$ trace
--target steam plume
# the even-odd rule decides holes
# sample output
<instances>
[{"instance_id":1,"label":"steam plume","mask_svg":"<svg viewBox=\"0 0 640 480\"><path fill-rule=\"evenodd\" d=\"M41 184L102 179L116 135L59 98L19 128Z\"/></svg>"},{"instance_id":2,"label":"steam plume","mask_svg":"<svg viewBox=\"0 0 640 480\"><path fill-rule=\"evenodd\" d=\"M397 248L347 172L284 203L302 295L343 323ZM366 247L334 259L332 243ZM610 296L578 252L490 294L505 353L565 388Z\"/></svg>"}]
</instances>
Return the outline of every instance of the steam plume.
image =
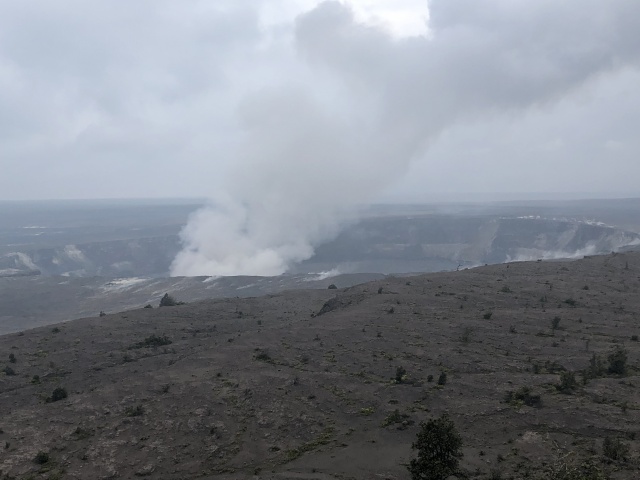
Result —
<instances>
[{"instance_id":1,"label":"steam plume","mask_svg":"<svg viewBox=\"0 0 640 480\"><path fill-rule=\"evenodd\" d=\"M336 1L325 2L296 20L295 45L303 65L299 81L288 79L248 96L239 110L245 136L237 157L236 170L228 177L228 190L215 196L211 205L194 214L182 233L183 251L176 257L171 271L175 275L280 275L290 264L312 257L314 246L334 236L342 224L354 216L357 206L369 202L383 188L405 172L412 159L421 154L437 134L458 122L476 120L498 113L515 114L532 106L553 102L597 76L638 63L640 39L640 2L629 0L530 1L518 0L435 0L430 3L429 35L398 40L379 28L357 23L348 7Z\"/></svg>"}]
</instances>

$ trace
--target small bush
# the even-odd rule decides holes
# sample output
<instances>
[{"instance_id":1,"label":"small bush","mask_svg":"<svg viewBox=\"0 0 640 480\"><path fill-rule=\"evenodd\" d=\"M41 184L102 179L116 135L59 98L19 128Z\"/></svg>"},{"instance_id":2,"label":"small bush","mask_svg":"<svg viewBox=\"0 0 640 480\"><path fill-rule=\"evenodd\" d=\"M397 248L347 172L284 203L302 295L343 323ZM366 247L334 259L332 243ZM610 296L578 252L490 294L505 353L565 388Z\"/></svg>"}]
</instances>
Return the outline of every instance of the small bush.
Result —
<instances>
[{"instance_id":1,"label":"small bush","mask_svg":"<svg viewBox=\"0 0 640 480\"><path fill-rule=\"evenodd\" d=\"M150 304L145 305L143 308L147 309L151 309L154 307Z\"/></svg>"},{"instance_id":2,"label":"small bush","mask_svg":"<svg viewBox=\"0 0 640 480\"><path fill-rule=\"evenodd\" d=\"M568 304L569 306L574 307L578 304L577 303L573 298L569 298L565 300L564 299L564 303Z\"/></svg>"},{"instance_id":3,"label":"small bush","mask_svg":"<svg viewBox=\"0 0 640 480\"><path fill-rule=\"evenodd\" d=\"M376 412L375 411L374 407L365 407L360 410L360 414L364 416L369 416Z\"/></svg>"},{"instance_id":4,"label":"small bush","mask_svg":"<svg viewBox=\"0 0 640 480\"><path fill-rule=\"evenodd\" d=\"M263 361L265 362L272 363L273 361L268 351L266 350L260 349L256 349L257 352L254 358L259 361Z\"/></svg>"},{"instance_id":5,"label":"small bush","mask_svg":"<svg viewBox=\"0 0 640 480\"><path fill-rule=\"evenodd\" d=\"M9 353L9 362L15 364L17 361L15 354L11 353L10 355Z\"/></svg>"},{"instance_id":6,"label":"small bush","mask_svg":"<svg viewBox=\"0 0 640 480\"><path fill-rule=\"evenodd\" d=\"M639 340L639 339L638 335L632 335L631 337L631 341L633 341L638 342Z\"/></svg>"},{"instance_id":7,"label":"small bush","mask_svg":"<svg viewBox=\"0 0 640 480\"><path fill-rule=\"evenodd\" d=\"M48 463L50 459L49 454L45 452L41 451L39 451L34 458L34 462L37 464L42 465Z\"/></svg>"},{"instance_id":8,"label":"small bush","mask_svg":"<svg viewBox=\"0 0 640 480\"><path fill-rule=\"evenodd\" d=\"M588 459L583 462L571 461L567 461L568 455L548 470L546 478L557 480L607 480L610 478L602 469L599 465L600 462L595 459Z\"/></svg>"},{"instance_id":9,"label":"small bush","mask_svg":"<svg viewBox=\"0 0 640 480\"><path fill-rule=\"evenodd\" d=\"M539 408L542 406L542 401L540 395L533 395L530 387L524 386L519 389L515 391L508 391L505 396L505 402L512 406L517 407L524 405L532 407Z\"/></svg>"},{"instance_id":10,"label":"small bush","mask_svg":"<svg viewBox=\"0 0 640 480\"><path fill-rule=\"evenodd\" d=\"M47 398L47 403L59 401L67 398L68 396L66 389L62 387L58 387L53 391L51 396Z\"/></svg>"},{"instance_id":11,"label":"small bush","mask_svg":"<svg viewBox=\"0 0 640 480\"><path fill-rule=\"evenodd\" d=\"M560 372L560 384L556 385L556 389L562 393L569 394L573 393L577 388L578 384L575 378L575 373L570 371Z\"/></svg>"},{"instance_id":12,"label":"small bush","mask_svg":"<svg viewBox=\"0 0 640 480\"><path fill-rule=\"evenodd\" d=\"M401 424L401 430L414 423L414 421L410 419L410 415L402 413L397 409L387 416L380 426L385 427L395 424Z\"/></svg>"},{"instance_id":13,"label":"small bush","mask_svg":"<svg viewBox=\"0 0 640 480\"><path fill-rule=\"evenodd\" d=\"M141 342L135 344L130 348L137 348L154 347L165 346L171 344L172 342L166 335L160 336L153 334Z\"/></svg>"},{"instance_id":14,"label":"small bush","mask_svg":"<svg viewBox=\"0 0 640 480\"><path fill-rule=\"evenodd\" d=\"M552 330L555 330L553 331L558 330L561 319L561 318L557 316L552 319Z\"/></svg>"},{"instance_id":15,"label":"small bush","mask_svg":"<svg viewBox=\"0 0 640 480\"><path fill-rule=\"evenodd\" d=\"M438 379L437 384L443 386L447 383L447 376L446 372L442 371Z\"/></svg>"},{"instance_id":16,"label":"small bush","mask_svg":"<svg viewBox=\"0 0 640 480\"><path fill-rule=\"evenodd\" d=\"M591 379L600 377L604 375L606 371L602 358L594 353L591 358L589 362L589 366L584 370L583 374L586 379Z\"/></svg>"},{"instance_id":17,"label":"small bush","mask_svg":"<svg viewBox=\"0 0 640 480\"><path fill-rule=\"evenodd\" d=\"M434 376L430 374L429 376L428 374L427 381L429 382L433 382Z\"/></svg>"},{"instance_id":18,"label":"small bush","mask_svg":"<svg viewBox=\"0 0 640 480\"><path fill-rule=\"evenodd\" d=\"M334 284L330 284L328 287L328 289L337 289L337 286Z\"/></svg>"},{"instance_id":19,"label":"small bush","mask_svg":"<svg viewBox=\"0 0 640 480\"><path fill-rule=\"evenodd\" d=\"M139 404L134 407L128 407L125 411L125 415L129 417L133 417L142 416L144 413L144 409L142 405Z\"/></svg>"},{"instance_id":20,"label":"small bush","mask_svg":"<svg viewBox=\"0 0 640 480\"><path fill-rule=\"evenodd\" d=\"M608 356L609 365L607 370L609 374L613 374L624 375L626 371L627 352L623 347L618 346L615 350L611 352Z\"/></svg>"},{"instance_id":21,"label":"small bush","mask_svg":"<svg viewBox=\"0 0 640 480\"><path fill-rule=\"evenodd\" d=\"M613 439L610 437L605 437L603 444L603 455L608 459L616 461L624 461L627 459L629 452L629 446L617 438Z\"/></svg>"},{"instance_id":22,"label":"small bush","mask_svg":"<svg viewBox=\"0 0 640 480\"><path fill-rule=\"evenodd\" d=\"M472 332L473 334L473 329L470 327L465 327L465 328L461 336L461 341L466 344L470 343Z\"/></svg>"},{"instance_id":23,"label":"small bush","mask_svg":"<svg viewBox=\"0 0 640 480\"><path fill-rule=\"evenodd\" d=\"M406 375L407 373L405 368L401 366L396 367L395 379L395 383L400 384L406 379Z\"/></svg>"},{"instance_id":24,"label":"small bush","mask_svg":"<svg viewBox=\"0 0 640 480\"><path fill-rule=\"evenodd\" d=\"M159 304L160 307L168 307L173 306L184 305L184 302L179 302L175 300L172 296L167 293L165 293L165 294L161 299L160 303Z\"/></svg>"},{"instance_id":25,"label":"small bush","mask_svg":"<svg viewBox=\"0 0 640 480\"><path fill-rule=\"evenodd\" d=\"M16 374L13 368L9 366L6 366L4 369L4 371L5 375L10 376L15 376Z\"/></svg>"},{"instance_id":26,"label":"small bush","mask_svg":"<svg viewBox=\"0 0 640 480\"><path fill-rule=\"evenodd\" d=\"M491 319L493 312L486 312L483 316L484 319L487 320Z\"/></svg>"}]
</instances>

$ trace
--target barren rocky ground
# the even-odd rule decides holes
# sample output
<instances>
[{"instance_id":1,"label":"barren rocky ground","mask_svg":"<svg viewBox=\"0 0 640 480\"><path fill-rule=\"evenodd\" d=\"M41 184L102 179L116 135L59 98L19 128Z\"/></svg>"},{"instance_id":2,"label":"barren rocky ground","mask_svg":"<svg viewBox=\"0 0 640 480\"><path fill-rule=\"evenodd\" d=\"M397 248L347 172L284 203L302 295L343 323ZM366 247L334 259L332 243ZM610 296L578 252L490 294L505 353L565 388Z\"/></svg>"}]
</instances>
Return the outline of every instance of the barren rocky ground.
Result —
<instances>
[{"instance_id":1,"label":"barren rocky ground","mask_svg":"<svg viewBox=\"0 0 640 480\"><path fill-rule=\"evenodd\" d=\"M470 479L525 478L603 478L607 477L561 477L561 472L590 462L593 470L615 479L639 479L640 431L640 323L640 253L624 253L566 262L533 262L504 264L457 272L381 280L344 289L295 291L255 298L212 300L178 306L137 310L57 324L0 337L0 479L213 478L302 479L405 479L419 422L448 411L464 441L463 473Z\"/></svg>"}]
</instances>

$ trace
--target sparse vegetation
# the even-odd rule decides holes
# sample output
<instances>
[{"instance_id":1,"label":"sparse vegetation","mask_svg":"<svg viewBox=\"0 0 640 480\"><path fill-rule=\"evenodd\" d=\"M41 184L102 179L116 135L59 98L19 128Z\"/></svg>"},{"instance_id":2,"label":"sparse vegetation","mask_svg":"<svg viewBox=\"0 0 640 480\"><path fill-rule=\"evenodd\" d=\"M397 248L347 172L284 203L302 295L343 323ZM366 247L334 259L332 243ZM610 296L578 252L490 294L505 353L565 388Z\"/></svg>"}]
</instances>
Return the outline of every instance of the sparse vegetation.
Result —
<instances>
[{"instance_id":1,"label":"sparse vegetation","mask_svg":"<svg viewBox=\"0 0 640 480\"><path fill-rule=\"evenodd\" d=\"M447 373L443 371L440 375L437 382L438 385L443 386L447 383Z\"/></svg>"},{"instance_id":2,"label":"sparse vegetation","mask_svg":"<svg viewBox=\"0 0 640 480\"><path fill-rule=\"evenodd\" d=\"M375 411L374 407L365 407L360 410L360 415L365 416L369 416L376 412Z\"/></svg>"},{"instance_id":3,"label":"sparse vegetation","mask_svg":"<svg viewBox=\"0 0 640 480\"><path fill-rule=\"evenodd\" d=\"M461 341L466 344L470 342L471 336L474 330L470 327L465 327L465 328L461 336Z\"/></svg>"},{"instance_id":4,"label":"sparse vegetation","mask_svg":"<svg viewBox=\"0 0 640 480\"><path fill-rule=\"evenodd\" d=\"M493 312L489 311L485 313L484 312L483 317L486 321L487 320L491 319Z\"/></svg>"},{"instance_id":5,"label":"sparse vegetation","mask_svg":"<svg viewBox=\"0 0 640 480\"><path fill-rule=\"evenodd\" d=\"M164 346L171 344L172 342L166 335L160 336L154 334L135 344L131 348L144 348Z\"/></svg>"},{"instance_id":6,"label":"sparse vegetation","mask_svg":"<svg viewBox=\"0 0 640 480\"><path fill-rule=\"evenodd\" d=\"M553 331L558 330L561 319L559 316L557 316L553 318L551 324L552 322L552 329Z\"/></svg>"},{"instance_id":7,"label":"sparse vegetation","mask_svg":"<svg viewBox=\"0 0 640 480\"><path fill-rule=\"evenodd\" d=\"M15 370L11 367L10 366L6 366L3 371L4 371L5 375L9 376L13 376L17 374L16 373Z\"/></svg>"},{"instance_id":8,"label":"sparse vegetation","mask_svg":"<svg viewBox=\"0 0 640 480\"><path fill-rule=\"evenodd\" d=\"M406 379L406 375L407 373L405 368L401 366L396 367L395 378L395 383L400 384Z\"/></svg>"},{"instance_id":9,"label":"sparse vegetation","mask_svg":"<svg viewBox=\"0 0 640 480\"><path fill-rule=\"evenodd\" d=\"M515 391L508 391L505 395L505 402L512 406L518 408L523 405L531 407L540 408L542 405L541 395L533 394L531 388L527 386L524 386Z\"/></svg>"},{"instance_id":10,"label":"sparse vegetation","mask_svg":"<svg viewBox=\"0 0 640 480\"><path fill-rule=\"evenodd\" d=\"M328 287L328 289L337 289L337 286L334 284L330 284Z\"/></svg>"},{"instance_id":11,"label":"sparse vegetation","mask_svg":"<svg viewBox=\"0 0 640 480\"><path fill-rule=\"evenodd\" d=\"M17 361L16 357L14 353L10 353L9 356L9 362L15 364Z\"/></svg>"},{"instance_id":12,"label":"sparse vegetation","mask_svg":"<svg viewBox=\"0 0 640 480\"><path fill-rule=\"evenodd\" d=\"M412 449L417 451L417 457L411 460L408 468L413 480L444 480L457 473L459 462L462 457L462 438L458 433L453 422L446 413L436 419L431 419L426 422L421 422L416 441L412 445Z\"/></svg>"},{"instance_id":13,"label":"sparse vegetation","mask_svg":"<svg viewBox=\"0 0 640 480\"><path fill-rule=\"evenodd\" d=\"M273 360L268 351L269 350L261 349L256 349L255 360L271 363L273 362Z\"/></svg>"},{"instance_id":14,"label":"sparse vegetation","mask_svg":"<svg viewBox=\"0 0 640 480\"><path fill-rule=\"evenodd\" d=\"M396 424L400 424L399 429L403 429L410 425L414 424L414 421L410 419L410 415L400 412L397 408L393 412L388 415L380 426L385 427Z\"/></svg>"},{"instance_id":15,"label":"sparse vegetation","mask_svg":"<svg viewBox=\"0 0 640 480\"><path fill-rule=\"evenodd\" d=\"M125 411L125 415L128 417L133 417L142 416L145 412L144 408L142 405L138 404L138 405L132 407L128 407Z\"/></svg>"}]
</instances>

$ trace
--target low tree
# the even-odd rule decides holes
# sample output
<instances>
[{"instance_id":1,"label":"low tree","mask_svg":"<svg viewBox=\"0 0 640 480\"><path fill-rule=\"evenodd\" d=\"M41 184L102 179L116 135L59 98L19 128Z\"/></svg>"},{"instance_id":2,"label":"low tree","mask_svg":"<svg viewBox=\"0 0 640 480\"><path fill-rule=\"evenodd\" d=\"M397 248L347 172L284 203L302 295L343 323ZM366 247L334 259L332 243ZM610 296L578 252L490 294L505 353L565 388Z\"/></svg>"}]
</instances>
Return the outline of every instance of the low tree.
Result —
<instances>
[{"instance_id":1,"label":"low tree","mask_svg":"<svg viewBox=\"0 0 640 480\"><path fill-rule=\"evenodd\" d=\"M460 458L463 456L461 451L462 439L449 416L445 413L441 417L425 422L421 422L416 441L412 445L412 449L418 450L418 457L411 460L408 468L413 480L444 480L457 472Z\"/></svg>"},{"instance_id":2,"label":"low tree","mask_svg":"<svg viewBox=\"0 0 640 480\"><path fill-rule=\"evenodd\" d=\"M165 293L165 294L161 299L159 306L162 307L170 306L174 306L178 305L178 303L172 296L167 293Z\"/></svg>"}]
</instances>

